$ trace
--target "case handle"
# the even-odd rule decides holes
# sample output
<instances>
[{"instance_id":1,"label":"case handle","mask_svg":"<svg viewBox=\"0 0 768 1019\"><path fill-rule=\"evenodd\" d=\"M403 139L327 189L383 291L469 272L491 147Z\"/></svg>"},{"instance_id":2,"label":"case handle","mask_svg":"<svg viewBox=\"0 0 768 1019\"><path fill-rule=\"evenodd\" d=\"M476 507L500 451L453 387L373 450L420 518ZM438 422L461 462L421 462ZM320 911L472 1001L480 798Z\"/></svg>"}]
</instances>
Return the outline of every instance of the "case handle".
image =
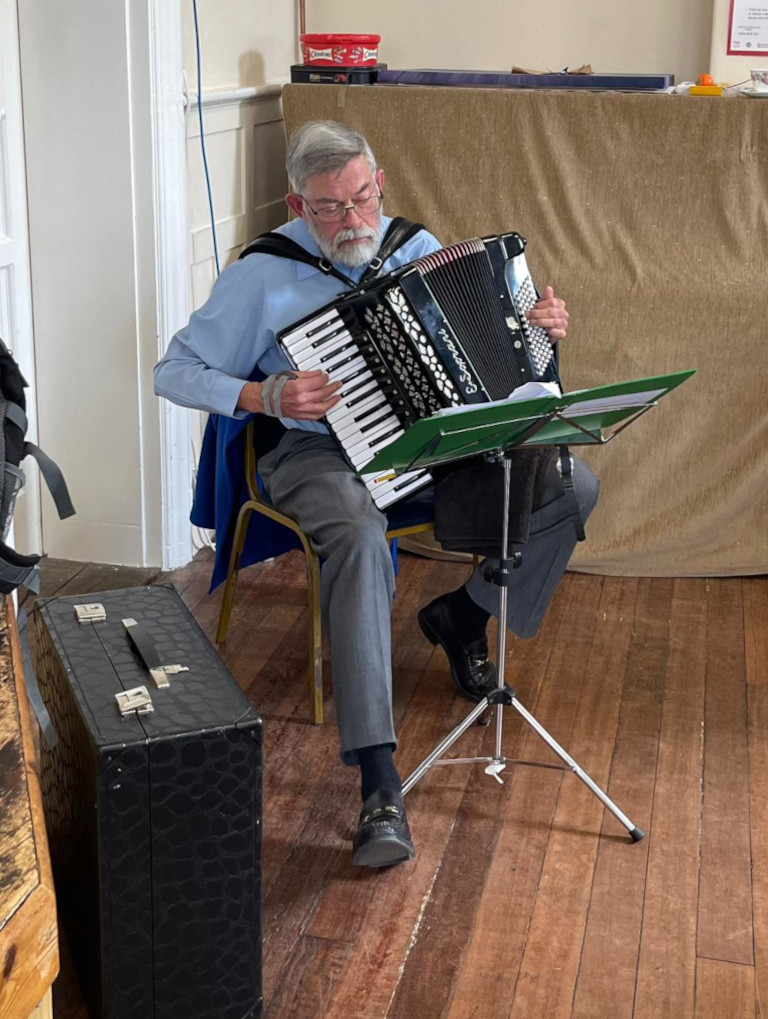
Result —
<instances>
[{"instance_id":1,"label":"case handle","mask_svg":"<svg viewBox=\"0 0 768 1019\"><path fill-rule=\"evenodd\" d=\"M122 621L130 640L151 677L158 688L166 688L170 686L169 676L183 672L188 672L189 668L179 664L163 665L153 641L147 630L132 618L126 618Z\"/></svg>"}]
</instances>

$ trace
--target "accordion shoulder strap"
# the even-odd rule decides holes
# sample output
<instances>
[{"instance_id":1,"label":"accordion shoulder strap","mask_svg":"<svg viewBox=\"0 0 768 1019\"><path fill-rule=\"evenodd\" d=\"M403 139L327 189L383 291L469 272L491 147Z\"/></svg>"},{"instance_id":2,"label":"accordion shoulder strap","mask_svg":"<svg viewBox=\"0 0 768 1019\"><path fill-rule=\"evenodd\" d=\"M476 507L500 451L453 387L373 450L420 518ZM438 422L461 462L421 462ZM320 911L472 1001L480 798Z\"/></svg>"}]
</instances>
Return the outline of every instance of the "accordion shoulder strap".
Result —
<instances>
[{"instance_id":1,"label":"accordion shoulder strap","mask_svg":"<svg viewBox=\"0 0 768 1019\"><path fill-rule=\"evenodd\" d=\"M312 265L317 268L344 281L349 282L348 278L336 270L326 260L312 254L292 239L275 232L268 232L258 237L241 252L238 259L243 259L254 253L262 253L301 262Z\"/></svg>"},{"instance_id":2,"label":"accordion shoulder strap","mask_svg":"<svg viewBox=\"0 0 768 1019\"><path fill-rule=\"evenodd\" d=\"M421 230L425 229L422 224L411 222L401 217L397 217L390 223L378 253L358 283L338 270L325 259L312 254L293 240L279 233L269 232L259 236L241 252L238 258L242 259L253 253L264 253L309 264L355 288L371 279L394 252Z\"/></svg>"},{"instance_id":3,"label":"accordion shoulder strap","mask_svg":"<svg viewBox=\"0 0 768 1019\"><path fill-rule=\"evenodd\" d=\"M402 217L396 217L391 222L384 236L379 252L364 275L364 280L375 273L392 254L418 233L426 228L422 224L410 221ZM378 259L379 265L375 265Z\"/></svg>"}]
</instances>

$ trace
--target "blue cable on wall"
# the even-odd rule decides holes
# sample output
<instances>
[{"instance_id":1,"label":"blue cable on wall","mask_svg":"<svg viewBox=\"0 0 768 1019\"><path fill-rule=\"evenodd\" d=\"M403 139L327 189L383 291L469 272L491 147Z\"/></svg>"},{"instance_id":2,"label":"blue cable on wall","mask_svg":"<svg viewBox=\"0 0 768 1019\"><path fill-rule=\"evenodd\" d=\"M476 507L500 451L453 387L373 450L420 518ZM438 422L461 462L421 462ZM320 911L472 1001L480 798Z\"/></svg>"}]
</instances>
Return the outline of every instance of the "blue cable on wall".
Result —
<instances>
[{"instance_id":1,"label":"blue cable on wall","mask_svg":"<svg viewBox=\"0 0 768 1019\"><path fill-rule=\"evenodd\" d=\"M197 81L197 101L201 148L208 200L210 215L215 266L217 277L220 273L220 269L215 218L210 177L206 151L202 107L201 50L198 21L197 0L192 0L194 20L196 53Z\"/></svg>"}]
</instances>

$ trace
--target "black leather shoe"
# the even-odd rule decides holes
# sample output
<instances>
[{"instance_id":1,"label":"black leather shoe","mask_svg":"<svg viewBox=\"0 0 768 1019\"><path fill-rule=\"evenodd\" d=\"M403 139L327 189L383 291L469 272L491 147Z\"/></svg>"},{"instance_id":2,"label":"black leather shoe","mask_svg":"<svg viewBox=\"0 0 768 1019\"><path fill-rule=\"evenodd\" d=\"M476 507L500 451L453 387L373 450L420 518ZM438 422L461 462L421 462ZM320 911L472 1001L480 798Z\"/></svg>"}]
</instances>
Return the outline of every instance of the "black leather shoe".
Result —
<instances>
[{"instance_id":1,"label":"black leather shoe","mask_svg":"<svg viewBox=\"0 0 768 1019\"><path fill-rule=\"evenodd\" d=\"M497 687L496 666L488 659L488 644L485 636L471 642L465 643L457 637L448 604L448 596L444 595L437 598L419 612L418 621L423 633L433 645L440 644L448 657L454 683L459 692L470 701L477 702Z\"/></svg>"},{"instance_id":2,"label":"black leather shoe","mask_svg":"<svg viewBox=\"0 0 768 1019\"><path fill-rule=\"evenodd\" d=\"M411 838L401 793L383 790L372 793L363 804L357 831L353 838L353 865L377 868L394 865L414 858L415 852Z\"/></svg>"}]
</instances>

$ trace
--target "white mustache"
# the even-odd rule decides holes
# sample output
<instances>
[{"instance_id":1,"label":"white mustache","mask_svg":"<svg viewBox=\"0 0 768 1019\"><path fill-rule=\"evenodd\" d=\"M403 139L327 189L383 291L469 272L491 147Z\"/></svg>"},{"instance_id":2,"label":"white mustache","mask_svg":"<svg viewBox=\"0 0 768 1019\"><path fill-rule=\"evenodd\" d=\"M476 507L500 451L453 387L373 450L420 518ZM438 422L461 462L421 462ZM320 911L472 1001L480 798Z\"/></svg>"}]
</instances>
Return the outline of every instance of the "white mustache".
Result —
<instances>
[{"instance_id":1,"label":"white mustache","mask_svg":"<svg viewBox=\"0 0 768 1019\"><path fill-rule=\"evenodd\" d=\"M350 240L366 239L375 240L377 236L376 232L370 228L365 227L355 228L347 228L343 229L337 233L334 239L334 246Z\"/></svg>"}]
</instances>

